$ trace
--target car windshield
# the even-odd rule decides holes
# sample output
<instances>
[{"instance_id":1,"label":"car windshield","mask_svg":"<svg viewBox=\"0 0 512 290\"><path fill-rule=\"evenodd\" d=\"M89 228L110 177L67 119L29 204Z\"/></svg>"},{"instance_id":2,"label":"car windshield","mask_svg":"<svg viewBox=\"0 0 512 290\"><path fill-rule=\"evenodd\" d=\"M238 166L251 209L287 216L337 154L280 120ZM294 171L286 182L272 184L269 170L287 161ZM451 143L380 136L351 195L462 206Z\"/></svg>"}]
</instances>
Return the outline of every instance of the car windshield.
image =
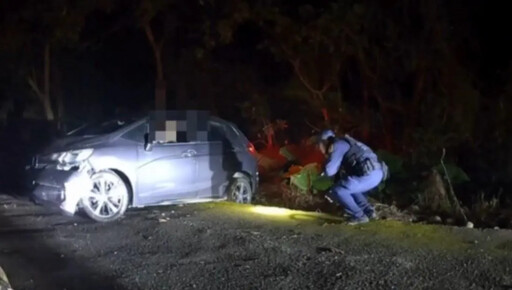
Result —
<instances>
[{"instance_id":1,"label":"car windshield","mask_svg":"<svg viewBox=\"0 0 512 290\"><path fill-rule=\"evenodd\" d=\"M111 120L103 122L97 122L84 125L68 133L67 136L95 136L109 134L114 132L132 123L136 120L130 119L117 119L115 120Z\"/></svg>"}]
</instances>

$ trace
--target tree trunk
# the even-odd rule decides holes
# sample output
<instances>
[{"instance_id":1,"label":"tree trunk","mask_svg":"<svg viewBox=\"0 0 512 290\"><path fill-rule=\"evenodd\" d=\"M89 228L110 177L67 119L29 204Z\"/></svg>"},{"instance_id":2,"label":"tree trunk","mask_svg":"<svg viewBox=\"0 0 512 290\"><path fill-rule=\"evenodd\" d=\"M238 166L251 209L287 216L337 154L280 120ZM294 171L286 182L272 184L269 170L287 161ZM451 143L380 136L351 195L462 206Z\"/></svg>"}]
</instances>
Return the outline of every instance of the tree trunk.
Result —
<instances>
[{"instance_id":1,"label":"tree trunk","mask_svg":"<svg viewBox=\"0 0 512 290\"><path fill-rule=\"evenodd\" d=\"M166 83L164 78L162 58L161 57L161 47L159 48L157 47L154 52L155 54L155 60L157 73L157 77L155 87L155 99L156 109L159 110L165 110L166 108Z\"/></svg>"},{"instance_id":2,"label":"tree trunk","mask_svg":"<svg viewBox=\"0 0 512 290\"><path fill-rule=\"evenodd\" d=\"M55 119L53 110L51 105L50 96L50 64L51 66L50 59L50 45L48 42L45 46L44 51L44 84L43 93L44 94L40 95L44 107L47 120L52 121Z\"/></svg>"},{"instance_id":3,"label":"tree trunk","mask_svg":"<svg viewBox=\"0 0 512 290\"><path fill-rule=\"evenodd\" d=\"M328 128L330 125L330 120L328 111L326 107L325 106L321 109L323 117L326 127L327 126Z\"/></svg>"},{"instance_id":4,"label":"tree trunk","mask_svg":"<svg viewBox=\"0 0 512 290\"><path fill-rule=\"evenodd\" d=\"M266 134L267 136L267 148L270 149L274 147L274 141L273 143L274 136L273 138L273 133L272 131Z\"/></svg>"},{"instance_id":5,"label":"tree trunk","mask_svg":"<svg viewBox=\"0 0 512 290\"><path fill-rule=\"evenodd\" d=\"M64 100L63 95L61 91L59 91L54 94L56 98L57 102L57 120L58 120L57 124L57 128L60 130L64 129L65 131L64 125L65 111Z\"/></svg>"},{"instance_id":6,"label":"tree trunk","mask_svg":"<svg viewBox=\"0 0 512 290\"><path fill-rule=\"evenodd\" d=\"M144 25L144 29L149 42L153 50L155 59L156 74L155 87L155 106L157 110L166 110L166 83L164 78L164 74L162 58L161 52L163 43L162 42L158 43L155 41L151 27L149 22Z\"/></svg>"},{"instance_id":7,"label":"tree trunk","mask_svg":"<svg viewBox=\"0 0 512 290\"><path fill-rule=\"evenodd\" d=\"M370 123L369 104L368 96L368 92L366 88L363 88L363 115L364 120L362 136L365 141L368 141L370 133L369 131Z\"/></svg>"},{"instance_id":8,"label":"tree trunk","mask_svg":"<svg viewBox=\"0 0 512 290\"><path fill-rule=\"evenodd\" d=\"M44 48L43 56L44 60L43 63L43 89L41 92L41 85L38 80L35 70L32 75L28 77L27 81L33 91L39 99L43 107L46 120L51 121L55 119L50 97L50 46L48 42Z\"/></svg>"},{"instance_id":9,"label":"tree trunk","mask_svg":"<svg viewBox=\"0 0 512 290\"><path fill-rule=\"evenodd\" d=\"M420 102L422 98L423 87L425 79L425 73L422 71L418 71L419 75L417 77L415 82L413 99L408 107L404 132L402 138L402 142L405 146L409 146L411 139L411 135L415 127L416 123L418 119L418 115ZM405 149L407 152L407 148L402 148Z\"/></svg>"},{"instance_id":10,"label":"tree trunk","mask_svg":"<svg viewBox=\"0 0 512 290\"><path fill-rule=\"evenodd\" d=\"M391 126L392 122L390 120L390 114L388 114L387 108L381 108L381 112L384 140L385 150L389 151L390 152L394 152L393 139L391 130Z\"/></svg>"},{"instance_id":11,"label":"tree trunk","mask_svg":"<svg viewBox=\"0 0 512 290\"><path fill-rule=\"evenodd\" d=\"M54 108L56 108L56 112L57 128L59 130L65 130L64 125L65 112L64 103L64 97L62 89L62 74L60 70L58 65L54 62L53 66L51 71L53 76L51 82L52 92L52 96L55 101Z\"/></svg>"},{"instance_id":12,"label":"tree trunk","mask_svg":"<svg viewBox=\"0 0 512 290\"><path fill-rule=\"evenodd\" d=\"M266 140L266 148L269 149L273 148L274 146L274 130L272 122L267 120L266 118L262 118L263 130Z\"/></svg>"},{"instance_id":13,"label":"tree trunk","mask_svg":"<svg viewBox=\"0 0 512 290\"><path fill-rule=\"evenodd\" d=\"M166 101L166 84L165 80L159 80L157 79L155 83L155 105L157 110L166 110L167 106Z\"/></svg>"}]
</instances>

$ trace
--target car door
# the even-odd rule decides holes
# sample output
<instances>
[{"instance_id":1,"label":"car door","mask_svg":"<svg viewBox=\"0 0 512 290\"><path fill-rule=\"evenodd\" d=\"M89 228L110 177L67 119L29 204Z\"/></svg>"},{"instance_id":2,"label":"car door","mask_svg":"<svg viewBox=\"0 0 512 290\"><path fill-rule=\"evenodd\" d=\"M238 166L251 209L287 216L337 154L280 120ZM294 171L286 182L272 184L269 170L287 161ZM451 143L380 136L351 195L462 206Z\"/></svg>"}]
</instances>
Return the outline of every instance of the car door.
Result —
<instances>
[{"instance_id":1,"label":"car door","mask_svg":"<svg viewBox=\"0 0 512 290\"><path fill-rule=\"evenodd\" d=\"M202 198L218 198L223 196L225 192L225 188L229 180L229 168L227 168L224 158L224 153L229 145L225 137L223 124L215 122L210 122L210 129L208 135L208 142L204 142L198 143L198 147L196 159L198 163L198 171L196 183L198 187L198 196Z\"/></svg>"},{"instance_id":2,"label":"car door","mask_svg":"<svg viewBox=\"0 0 512 290\"><path fill-rule=\"evenodd\" d=\"M139 166L137 171L138 189L138 195L142 204L152 204L175 200L196 198L197 194L197 187L195 183L197 171L197 162L195 158L196 152L193 144L189 143L155 143L150 150L145 150L143 146L138 149Z\"/></svg>"}]
</instances>

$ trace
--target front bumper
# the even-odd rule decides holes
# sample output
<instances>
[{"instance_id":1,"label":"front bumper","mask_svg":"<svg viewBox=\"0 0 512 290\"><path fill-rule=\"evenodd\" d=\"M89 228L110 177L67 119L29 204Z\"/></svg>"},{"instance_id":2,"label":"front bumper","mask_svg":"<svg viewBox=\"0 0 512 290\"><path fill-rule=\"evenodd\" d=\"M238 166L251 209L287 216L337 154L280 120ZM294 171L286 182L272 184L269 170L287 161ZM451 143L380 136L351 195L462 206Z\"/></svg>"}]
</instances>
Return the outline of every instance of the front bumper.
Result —
<instances>
[{"instance_id":1,"label":"front bumper","mask_svg":"<svg viewBox=\"0 0 512 290\"><path fill-rule=\"evenodd\" d=\"M32 186L31 195L35 202L59 208L67 214L73 215L76 211L79 200L88 192L88 189L92 188L92 184L87 173L77 170L61 170L54 168L46 168L38 171L32 182Z\"/></svg>"}]
</instances>

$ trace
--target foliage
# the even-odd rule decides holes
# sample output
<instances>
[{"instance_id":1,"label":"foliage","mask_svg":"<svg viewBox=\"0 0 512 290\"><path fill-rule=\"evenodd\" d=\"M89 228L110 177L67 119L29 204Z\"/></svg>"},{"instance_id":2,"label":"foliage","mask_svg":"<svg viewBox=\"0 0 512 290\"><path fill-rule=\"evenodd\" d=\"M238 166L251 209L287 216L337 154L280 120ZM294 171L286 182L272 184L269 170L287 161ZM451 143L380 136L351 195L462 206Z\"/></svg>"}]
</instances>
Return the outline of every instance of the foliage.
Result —
<instances>
[{"instance_id":1,"label":"foliage","mask_svg":"<svg viewBox=\"0 0 512 290\"><path fill-rule=\"evenodd\" d=\"M449 163L445 164L448 175L448 177L454 185L459 184L470 181L470 179L466 173L459 167L456 165L452 163ZM444 171L441 165L435 166L435 170L439 172L444 175Z\"/></svg>"},{"instance_id":2,"label":"foliage","mask_svg":"<svg viewBox=\"0 0 512 290\"><path fill-rule=\"evenodd\" d=\"M376 153L380 160L381 160L386 163L388 167L389 173L393 178L402 178L406 176L406 172L404 168L404 159L388 151L382 150L378 150Z\"/></svg>"},{"instance_id":3,"label":"foliage","mask_svg":"<svg viewBox=\"0 0 512 290\"><path fill-rule=\"evenodd\" d=\"M486 198L485 193L481 192L474 197L471 207L467 209L469 217L478 225L485 226L493 226L498 223L500 208L502 206L500 203L500 195L489 198Z\"/></svg>"},{"instance_id":4,"label":"foliage","mask_svg":"<svg viewBox=\"0 0 512 290\"><path fill-rule=\"evenodd\" d=\"M92 12L98 9L105 11L111 10L112 1L107 1L95 0L91 1L85 0L74 1L68 0L59 0L41 1L30 0L26 1L18 1L15 12L10 12L0 27L3 37L0 42L4 48L19 49L26 45L30 46L39 43L49 42L55 45L62 46L68 46L79 42L81 31L85 24L86 17Z\"/></svg>"},{"instance_id":5,"label":"foliage","mask_svg":"<svg viewBox=\"0 0 512 290\"><path fill-rule=\"evenodd\" d=\"M275 56L290 63L296 76L311 95L312 100L323 105L325 93L334 85L342 64L348 54L339 53L345 50L350 50L351 40L348 35L350 22L357 11L357 6L352 7L350 1L338 1L324 7L315 7L309 4L297 7L298 16L294 18L284 13L275 7L260 7L255 14L268 36L268 40L261 45L273 52Z\"/></svg>"},{"instance_id":6,"label":"foliage","mask_svg":"<svg viewBox=\"0 0 512 290\"><path fill-rule=\"evenodd\" d=\"M313 180L312 187L312 189L317 192L325 192L331 188L333 184L333 180L332 179L325 176L320 176Z\"/></svg>"},{"instance_id":7,"label":"foliage","mask_svg":"<svg viewBox=\"0 0 512 290\"><path fill-rule=\"evenodd\" d=\"M306 193L310 191L312 187L313 183L318 177L319 176L318 165L313 163L305 166L297 173L291 175L290 179L290 183L294 185L300 189L303 193Z\"/></svg>"},{"instance_id":8,"label":"foliage","mask_svg":"<svg viewBox=\"0 0 512 290\"><path fill-rule=\"evenodd\" d=\"M26 82L27 78L29 83L25 83L24 89L31 88L32 93L42 102L46 116L49 120L53 120L55 107L58 113L62 113L62 100L51 99L50 82L54 87L57 83L49 76L55 71L53 63L54 53L63 48L70 48L76 46L80 40L80 35L88 15L92 12L99 9L106 11L110 9L110 1L95 0L91 1L83 0L78 1L62 0L39 1L29 0L27 1L18 1L14 6L14 11L6 9L2 10L9 14L0 25L0 34L10 37L0 38L0 48L16 57L16 65L21 78Z\"/></svg>"},{"instance_id":9,"label":"foliage","mask_svg":"<svg viewBox=\"0 0 512 290\"><path fill-rule=\"evenodd\" d=\"M251 22L257 24L264 34L264 38L260 43L259 48L270 51L278 60L288 62L296 78L307 93L309 105L318 110L327 108L329 91L338 86L338 77L343 65L354 50L352 31L358 29L360 15L364 9L353 1L336 1L326 4L315 5L307 4L291 7L284 2L279 1L270 5L265 1L237 1L236 4L230 3L225 10L227 16L218 21L217 25L219 38L221 43L229 43L233 41L233 33L243 23ZM328 114L323 116L328 119Z\"/></svg>"}]
</instances>

